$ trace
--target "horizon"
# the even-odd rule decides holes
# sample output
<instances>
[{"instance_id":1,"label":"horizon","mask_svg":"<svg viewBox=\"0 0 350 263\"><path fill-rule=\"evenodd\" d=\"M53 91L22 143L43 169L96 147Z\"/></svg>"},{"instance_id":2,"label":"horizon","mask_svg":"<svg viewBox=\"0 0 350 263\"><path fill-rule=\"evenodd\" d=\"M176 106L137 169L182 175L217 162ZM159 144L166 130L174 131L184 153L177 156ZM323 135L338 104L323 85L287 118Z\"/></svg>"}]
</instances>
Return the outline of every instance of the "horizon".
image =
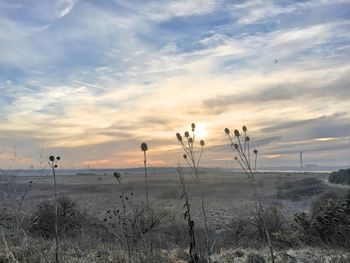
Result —
<instances>
[{"instance_id":1,"label":"horizon","mask_svg":"<svg viewBox=\"0 0 350 263\"><path fill-rule=\"evenodd\" d=\"M27 1L0 1L0 168L26 169L42 165L49 155L62 156L60 167L92 167L98 169L113 167L133 168L142 165L144 159L139 145L145 141L150 149L147 153L149 165L155 167L168 166L175 167L182 159L182 152L174 134L190 130L191 123L196 123L198 139L206 140L201 166L228 168L233 166L233 155L224 128L239 129L246 125L254 148L259 150L258 167L298 167L300 151L304 156L304 164L314 164L319 166L350 167L350 33L350 0L322 1L249 1L207 0L203 1L187 0L162 3L156 0L127 2L115 0L102 1L87 0Z\"/></svg>"}]
</instances>

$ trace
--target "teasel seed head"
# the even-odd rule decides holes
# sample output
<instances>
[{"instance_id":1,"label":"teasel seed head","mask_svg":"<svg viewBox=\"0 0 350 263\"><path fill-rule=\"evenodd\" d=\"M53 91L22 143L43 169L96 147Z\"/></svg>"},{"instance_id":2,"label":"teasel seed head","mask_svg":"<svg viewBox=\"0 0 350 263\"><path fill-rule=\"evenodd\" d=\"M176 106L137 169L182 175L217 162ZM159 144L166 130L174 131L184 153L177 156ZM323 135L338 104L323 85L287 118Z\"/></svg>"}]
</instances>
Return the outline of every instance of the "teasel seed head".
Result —
<instances>
[{"instance_id":1,"label":"teasel seed head","mask_svg":"<svg viewBox=\"0 0 350 263\"><path fill-rule=\"evenodd\" d=\"M248 136L244 139L248 142L250 141L250 137Z\"/></svg>"},{"instance_id":2,"label":"teasel seed head","mask_svg":"<svg viewBox=\"0 0 350 263\"><path fill-rule=\"evenodd\" d=\"M182 135L181 137L180 133L176 133L176 136L179 142L182 142Z\"/></svg>"},{"instance_id":3,"label":"teasel seed head","mask_svg":"<svg viewBox=\"0 0 350 263\"><path fill-rule=\"evenodd\" d=\"M242 129L245 133L247 131L247 127L245 126L243 126Z\"/></svg>"},{"instance_id":4,"label":"teasel seed head","mask_svg":"<svg viewBox=\"0 0 350 263\"><path fill-rule=\"evenodd\" d=\"M234 148L237 149L238 149L238 144L234 144Z\"/></svg>"},{"instance_id":5,"label":"teasel seed head","mask_svg":"<svg viewBox=\"0 0 350 263\"><path fill-rule=\"evenodd\" d=\"M187 130L184 134L185 137L188 138L190 136L188 131Z\"/></svg>"},{"instance_id":6,"label":"teasel seed head","mask_svg":"<svg viewBox=\"0 0 350 263\"><path fill-rule=\"evenodd\" d=\"M258 152L255 148L254 150L254 154L257 154Z\"/></svg>"},{"instance_id":7,"label":"teasel seed head","mask_svg":"<svg viewBox=\"0 0 350 263\"><path fill-rule=\"evenodd\" d=\"M237 137L241 136L240 135L239 131L236 129L234 131L234 135Z\"/></svg>"},{"instance_id":8,"label":"teasel seed head","mask_svg":"<svg viewBox=\"0 0 350 263\"><path fill-rule=\"evenodd\" d=\"M60 160L60 156L57 156L56 159L58 162Z\"/></svg>"},{"instance_id":9,"label":"teasel seed head","mask_svg":"<svg viewBox=\"0 0 350 263\"><path fill-rule=\"evenodd\" d=\"M227 128L224 129L224 130L227 135L230 134L230 130Z\"/></svg>"},{"instance_id":10,"label":"teasel seed head","mask_svg":"<svg viewBox=\"0 0 350 263\"><path fill-rule=\"evenodd\" d=\"M51 162L54 162L55 158L54 156L50 156L49 159Z\"/></svg>"},{"instance_id":11,"label":"teasel seed head","mask_svg":"<svg viewBox=\"0 0 350 263\"><path fill-rule=\"evenodd\" d=\"M200 145L203 147L205 145L205 141L204 140L200 140Z\"/></svg>"},{"instance_id":12,"label":"teasel seed head","mask_svg":"<svg viewBox=\"0 0 350 263\"><path fill-rule=\"evenodd\" d=\"M141 145L141 149L144 153L145 152L148 150L148 147L146 143L144 141Z\"/></svg>"},{"instance_id":13,"label":"teasel seed head","mask_svg":"<svg viewBox=\"0 0 350 263\"><path fill-rule=\"evenodd\" d=\"M187 155L185 153L183 156L184 159L187 159Z\"/></svg>"},{"instance_id":14,"label":"teasel seed head","mask_svg":"<svg viewBox=\"0 0 350 263\"><path fill-rule=\"evenodd\" d=\"M195 129L195 123L192 123L191 126L193 132Z\"/></svg>"},{"instance_id":15,"label":"teasel seed head","mask_svg":"<svg viewBox=\"0 0 350 263\"><path fill-rule=\"evenodd\" d=\"M193 143L193 138L190 137L188 140L189 140L189 143Z\"/></svg>"}]
</instances>

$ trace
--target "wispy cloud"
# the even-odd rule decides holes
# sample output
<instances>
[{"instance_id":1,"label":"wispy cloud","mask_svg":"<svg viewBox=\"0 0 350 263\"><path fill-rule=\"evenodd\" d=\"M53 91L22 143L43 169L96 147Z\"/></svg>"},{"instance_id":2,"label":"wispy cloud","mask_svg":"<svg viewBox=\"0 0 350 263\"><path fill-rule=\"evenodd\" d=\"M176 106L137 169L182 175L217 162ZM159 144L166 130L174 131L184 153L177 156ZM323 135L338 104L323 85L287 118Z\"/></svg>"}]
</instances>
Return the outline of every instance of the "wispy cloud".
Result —
<instances>
[{"instance_id":1,"label":"wispy cloud","mask_svg":"<svg viewBox=\"0 0 350 263\"><path fill-rule=\"evenodd\" d=\"M59 12L59 16L62 17L63 17L69 14L73 9L77 1L78 0L59 0L58 2Z\"/></svg>"}]
</instances>

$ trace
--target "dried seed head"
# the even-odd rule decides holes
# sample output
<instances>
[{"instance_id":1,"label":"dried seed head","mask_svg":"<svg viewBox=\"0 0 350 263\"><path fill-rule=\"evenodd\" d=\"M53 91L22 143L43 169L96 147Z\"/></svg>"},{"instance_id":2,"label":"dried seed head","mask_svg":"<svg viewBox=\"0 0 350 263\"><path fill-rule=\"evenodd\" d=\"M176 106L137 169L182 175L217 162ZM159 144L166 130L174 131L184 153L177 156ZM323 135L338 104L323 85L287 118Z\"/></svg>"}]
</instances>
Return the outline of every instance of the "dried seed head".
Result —
<instances>
[{"instance_id":1,"label":"dried seed head","mask_svg":"<svg viewBox=\"0 0 350 263\"><path fill-rule=\"evenodd\" d=\"M58 162L60 160L60 156L57 156L56 159Z\"/></svg>"},{"instance_id":2,"label":"dried seed head","mask_svg":"<svg viewBox=\"0 0 350 263\"><path fill-rule=\"evenodd\" d=\"M245 139L247 142L250 141L250 137L248 135Z\"/></svg>"},{"instance_id":3,"label":"dried seed head","mask_svg":"<svg viewBox=\"0 0 350 263\"><path fill-rule=\"evenodd\" d=\"M55 158L54 156L50 156L49 159L51 162L54 162Z\"/></svg>"},{"instance_id":4,"label":"dried seed head","mask_svg":"<svg viewBox=\"0 0 350 263\"><path fill-rule=\"evenodd\" d=\"M187 159L187 155L185 153L183 156L184 159Z\"/></svg>"},{"instance_id":5,"label":"dried seed head","mask_svg":"<svg viewBox=\"0 0 350 263\"><path fill-rule=\"evenodd\" d=\"M240 136L240 134L238 130L236 128L234 131L234 135L238 137Z\"/></svg>"},{"instance_id":6,"label":"dried seed head","mask_svg":"<svg viewBox=\"0 0 350 263\"><path fill-rule=\"evenodd\" d=\"M54 164L54 168L57 168L59 166L55 165Z\"/></svg>"},{"instance_id":7,"label":"dried seed head","mask_svg":"<svg viewBox=\"0 0 350 263\"><path fill-rule=\"evenodd\" d=\"M234 159L237 160L237 156L235 156Z\"/></svg>"},{"instance_id":8,"label":"dried seed head","mask_svg":"<svg viewBox=\"0 0 350 263\"><path fill-rule=\"evenodd\" d=\"M195 123L192 123L191 126L193 132L195 129Z\"/></svg>"},{"instance_id":9,"label":"dried seed head","mask_svg":"<svg viewBox=\"0 0 350 263\"><path fill-rule=\"evenodd\" d=\"M185 137L188 138L190 136L188 131L187 130L184 134Z\"/></svg>"},{"instance_id":10,"label":"dried seed head","mask_svg":"<svg viewBox=\"0 0 350 263\"><path fill-rule=\"evenodd\" d=\"M181 137L180 133L176 133L176 136L179 142L182 142L182 135Z\"/></svg>"},{"instance_id":11,"label":"dried seed head","mask_svg":"<svg viewBox=\"0 0 350 263\"><path fill-rule=\"evenodd\" d=\"M148 147L146 143L144 141L141 145L141 150L144 152L148 150Z\"/></svg>"},{"instance_id":12,"label":"dried seed head","mask_svg":"<svg viewBox=\"0 0 350 263\"><path fill-rule=\"evenodd\" d=\"M226 134L230 134L230 130L227 128L224 129L224 130Z\"/></svg>"},{"instance_id":13,"label":"dried seed head","mask_svg":"<svg viewBox=\"0 0 350 263\"><path fill-rule=\"evenodd\" d=\"M254 154L257 154L258 152L255 148L254 150Z\"/></svg>"},{"instance_id":14,"label":"dried seed head","mask_svg":"<svg viewBox=\"0 0 350 263\"><path fill-rule=\"evenodd\" d=\"M234 144L234 148L237 149L238 149L238 144Z\"/></svg>"},{"instance_id":15,"label":"dried seed head","mask_svg":"<svg viewBox=\"0 0 350 263\"><path fill-rule=\"evenodd\" d=\"M189 143L193 143L193 138L190 137L188 140L189 140Z\"/></svg>"},{"instance_id":16,"label":"dried seed head","mask_svg":"<svg viewBox=\"0 0 350 263\"><path fill-rule=\"evenodd\" d=\"M203 147L205 144L204 140L200 140L200 145Z\"/></svg>"},{"instance_id":17,"label":"dried seed head","mask_svg":"<svg viewBox=\"0 0 350 263\"><path fill-rule=\"evenodd\" d=\"M247 131L247 127L245 126L243 126L242 129L245 133Z\"/></svg>"}]
</instances>

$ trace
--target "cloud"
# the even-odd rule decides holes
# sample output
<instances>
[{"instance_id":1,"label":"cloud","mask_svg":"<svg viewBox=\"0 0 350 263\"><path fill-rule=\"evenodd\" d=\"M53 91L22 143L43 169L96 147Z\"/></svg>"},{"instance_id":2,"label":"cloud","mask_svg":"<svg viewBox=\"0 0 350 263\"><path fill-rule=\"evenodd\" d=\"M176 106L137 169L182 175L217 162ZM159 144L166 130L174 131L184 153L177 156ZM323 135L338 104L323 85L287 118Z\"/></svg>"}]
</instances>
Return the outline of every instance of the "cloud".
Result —
<instances>
[{"instance_id":1,"label":"cloud","mask_svg":"<svg viewBox=\"0 0 350 263\"><path fill-rule=\"evenodd\" d=\"M273 84L270 86L262 88L256 88L255 91L241 92L237 93L204 100L203 105L208 111L213 111L213 113L222 112L232 107L239 105L250 105L278 103L294 103L297 101L304 101L313 99L313 101L320 100L337 101L347 99L349 99L350 95L348 87L350 83L349 72L347 68L339 70L337 78L327 82L323 78L319 79L315 78L315 74L310 74L310 78L305 79L300 76L295 76L294 82L290 83L286 82L282 82L278 84ZM317 90L317 96L314 95Z\"/></svg>"},{"instance_id":2,"label":"cloud","mask_svg":"<svg viewBox=\"0 0 350 263\"><path fill-rule=\"evenodd\" d=\"M248 125L257 139L255 143L263 152L294 151L289 144L298 144L311 150L333 141L322 141L322 138L335 138L343 143L347 141L349 89L349 20L344 13L348 3L344 1L313 1L274 3L251 1L244 3L220 0L196 1L169 1L162 3L158 1L84 1L63 0L54 2L36 1L0 4L0 119L2 123L0 130L1 144L9 148L15 143L29 161L41 147L48 151L54 151L80 165L90 162L97 166L138 165L139 142L147 141L152 149L155 163L176 165L180 155L173 137L176 132L186 130L191 122L205 124L208 154L203 158L210 165L220 165L219 160L227 159L226 142L222 128L232 125ZM335 162L342 163L347 161L338 153L346 151L339 143L332 151Z\"/></svg>"},{"instance_id":3,"label":"cloud","mask_svg":"<svg viewBox=\"0 0 350 263\"><path fill-rule=\"evenodd\" d=\"M172 17L192 16L199 15L204 15L214 11L218 4L218 1L214 0L204 0L199 2L194 0L185 0L183 1L169 1L165 3L160 5L158 1L153 1L148 5L146 5L146 11L149 16L157 21L167 20Z\"/></svg>"},{"instance_id":4,"label":"cloud","mask_svg":"<svg viewBox=\"0 0 350 263\"><path fill-rule=\"evenodd\" d=\"M59 16L62 17L63 17L69 14L72 10L76 4L77 2L77 0L59 0L58 2L59 12Z\"/></svg>"},{"instance_id":5,"label":"cloud","mask_svg":"<svg viewBox=\"0 0 350 263\"><path fill-rule=\"evenodd\" d=\"M339 5L341 8L343 4L347 4L350 2L348 0L344 0L328 1L329 0L321 1L315 0L284 2L269 2L258 0L252 0L244 3L234 4L231 8L233 14L238 16L238 24L251 24L270 23L272 19L277 22L279 22L282 15L287 16L294 13L299 13L321 8L327 9L328 8ZM313 15L312 13L308 15Z\"/></svg>"}]
</instances>

